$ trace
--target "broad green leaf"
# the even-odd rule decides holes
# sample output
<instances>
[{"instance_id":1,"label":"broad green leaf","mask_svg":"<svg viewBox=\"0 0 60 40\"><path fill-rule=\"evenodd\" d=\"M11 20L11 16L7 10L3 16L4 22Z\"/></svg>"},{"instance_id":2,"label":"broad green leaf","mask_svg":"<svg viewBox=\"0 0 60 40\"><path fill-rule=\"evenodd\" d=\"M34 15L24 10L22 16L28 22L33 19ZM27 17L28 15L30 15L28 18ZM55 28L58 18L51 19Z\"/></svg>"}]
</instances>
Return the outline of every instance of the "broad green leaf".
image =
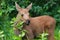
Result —
<instances>
[{"instance_id":1,"label":"broad green leaf","mask_svg":"<svg viewBox=\"0 0 60 40\"><path fill-rule=\"evenodd\" d=\"M60 10L56 11L59 13L60 13Z\"/></svg>"},{"instance_id":2,"label":"broad green leaf","mask_svg":"<svg viewBox=\"0 0 60 40\"><path fill-rule=\"evenodd\" d=\"M2 16L2 10L0 10L0 16Z\"/></svg>"}]
</instances>

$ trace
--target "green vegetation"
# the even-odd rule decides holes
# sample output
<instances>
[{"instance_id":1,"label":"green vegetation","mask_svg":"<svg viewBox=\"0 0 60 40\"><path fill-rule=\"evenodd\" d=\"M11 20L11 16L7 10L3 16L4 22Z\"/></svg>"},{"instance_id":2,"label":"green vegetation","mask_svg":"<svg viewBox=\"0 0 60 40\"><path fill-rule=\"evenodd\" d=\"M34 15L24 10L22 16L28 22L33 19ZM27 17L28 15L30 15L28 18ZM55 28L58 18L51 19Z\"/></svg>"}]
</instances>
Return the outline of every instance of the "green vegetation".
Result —
<instances>
[{"instance_id":1,"label":"green vegetation","mask_svg":"<svg viewBox=\"0 0 60 40\"><path fill-rule=\"evenodd\" d=\"M19 36L17 36L14 34L14 30L12 25L13 24L13 20L12 20L13 18L16 17L16 16L18 12L17 11L15 7L15 2L17 2L21 7L24 8L26 7L31 3L33 4L32 9L30 10L30 16L32 16L32 17L40 16L40 15L48 15L54 17L56 20L57 23L56 23L55 33L54 34L55 34L55 40L60 40L60 0L0 0L0 40L21 40L24 35L24 32L22 31L22 34L23 36L21 36L19 37ZM45 40L46 39L46 37L42 37L42 33L41 36L39 36L41 39L37 39L37 40ZM44 35L44 34L43 34ZM20 37L21 37L21 38Z\"/></svg>"}]
</instances>

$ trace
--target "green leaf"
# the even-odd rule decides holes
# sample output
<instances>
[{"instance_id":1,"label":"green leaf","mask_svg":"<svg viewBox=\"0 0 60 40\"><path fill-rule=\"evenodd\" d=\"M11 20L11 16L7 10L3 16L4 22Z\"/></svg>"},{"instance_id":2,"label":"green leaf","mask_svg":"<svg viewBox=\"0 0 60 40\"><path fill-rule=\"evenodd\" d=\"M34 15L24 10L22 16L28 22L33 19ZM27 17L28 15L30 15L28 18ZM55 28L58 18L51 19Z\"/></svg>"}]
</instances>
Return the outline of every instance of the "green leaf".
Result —
<instances>
[{"instance_id":1,"label":"green leaf","mask_svg":"<svg viewBox=\"0 0 60 40\"><path fill-rule=\"evenodd\" d=\"M4 31L0 31L0 34L4 33Z\"/></svg>"},{"instance_id":2,"label":"green leaf","mask_svg":"<svg viewBox=\"0 0 60 40\"><path fill-rule=\"evenodd\" d=\"M2 16L2 10L0 10L0 16Z\"/></svg>"},{"instance_id":3,"label":"green leaf","mask_svg":"<svg viewBox=\"0 0 60 40\"><path fill-rule=\"evenodd\" d=\"M25 36L25 32L23 30L19 36L20 37L24 37Z\"/></svg>"},{"instance_id":4,"label":"green leaf","mask_svg":"<svg viewBox=\"0 0 60 40\"><path fill-rule=\"evenodd\" d=\"M0 38L4 37L3 33L1 36L0 34Z\"/></svg>"},{"instance_id":5,"label":"green leaf","mask_svg":"<svg viewBox=\"0 0 60 40\"><path fill-rule=\"evenodd\" d=\"M60 13L60 10L56 11L59 13Z\"/></svg>"}]
</instances>

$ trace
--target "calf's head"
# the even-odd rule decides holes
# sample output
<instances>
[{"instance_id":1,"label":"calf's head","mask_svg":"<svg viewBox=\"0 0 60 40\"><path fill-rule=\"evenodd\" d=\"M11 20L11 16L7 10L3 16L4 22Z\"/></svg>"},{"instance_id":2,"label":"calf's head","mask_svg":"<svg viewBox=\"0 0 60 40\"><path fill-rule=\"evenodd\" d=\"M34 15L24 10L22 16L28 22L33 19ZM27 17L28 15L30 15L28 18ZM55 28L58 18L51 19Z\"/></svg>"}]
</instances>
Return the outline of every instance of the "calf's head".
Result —
<instances>
[{"instance_id":1,"label":"calf's head","mask_svg":"<svg viewBox=\"0 0 60 40\"><path fill-rule=\"evenodd\" d=\"M18 14L20 14L22 22L23 21L28 25L30 22L29 18L30 18L29 14L29 10L30 10L32 6L32 2L27 8L21 8L15 1L16 8L18 12Z\"/></svg>"}]
</instances>

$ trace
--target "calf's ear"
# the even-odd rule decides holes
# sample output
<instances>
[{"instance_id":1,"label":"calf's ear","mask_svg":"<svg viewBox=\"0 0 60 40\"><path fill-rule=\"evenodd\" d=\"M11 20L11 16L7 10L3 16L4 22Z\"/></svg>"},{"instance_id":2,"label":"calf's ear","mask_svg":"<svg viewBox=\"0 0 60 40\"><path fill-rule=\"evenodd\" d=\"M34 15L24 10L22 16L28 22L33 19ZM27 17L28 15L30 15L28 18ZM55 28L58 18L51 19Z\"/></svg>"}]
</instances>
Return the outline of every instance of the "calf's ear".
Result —
<instances>
[{"instance_id":1,"label":"calf's ear","mask_svg":"<svg viewBox=\"0 0 60 40\"><path fill-rule=\"evenodd\" d=\"M29 11L32 7L32 2L29 6L28 5L26 9Z\"/></svg>"},{"instance_id":2,"label":"calf's ear","mask_svg":"<svg viewBox=\"0 0 60 40\"><path fill-rule=\"evenodd\" d=\"M23 10L22 9L15 1L15 4L17 11Z\"/></svg>"}]
</instances>

